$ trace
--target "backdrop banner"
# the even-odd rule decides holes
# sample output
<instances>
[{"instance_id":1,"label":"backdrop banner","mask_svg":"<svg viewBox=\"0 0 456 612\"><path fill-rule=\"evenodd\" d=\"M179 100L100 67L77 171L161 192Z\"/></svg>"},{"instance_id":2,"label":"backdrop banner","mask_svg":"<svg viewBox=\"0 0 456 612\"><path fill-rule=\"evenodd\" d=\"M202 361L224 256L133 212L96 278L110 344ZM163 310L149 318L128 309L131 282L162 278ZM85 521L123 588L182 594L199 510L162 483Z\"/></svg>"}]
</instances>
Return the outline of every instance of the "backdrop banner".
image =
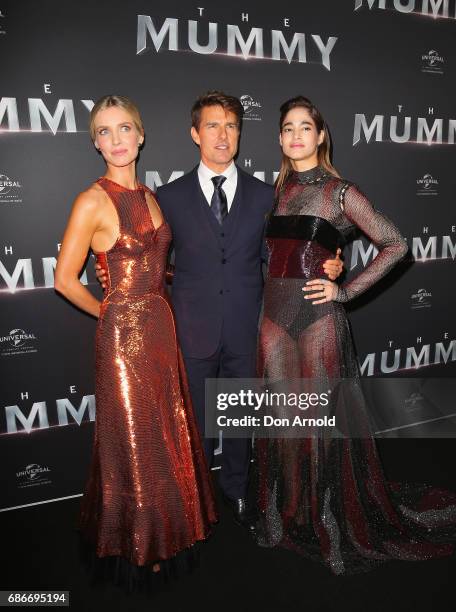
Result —
<instances>
[{"instance_id":1,"label":"backdrop banner","mask_svg":"<svg viewBox=\"0 0 456 612\"><path fill-rule=\"evenodd\" d=\"M181 0L72 2L17 0L0 4L0 52L3 59L0 98L0 314L0 415L1 511L81 494L86 480L96 408L94 393L94 321L54 292L54 270L62 236L74 197L104 173L104 162L93 146L88 131L89 112L97 98L110 93L129 96L140 106L147 137L138 165L138 179L153 189L184 174L198 164L198 150L190 138L190 107L199 94L219 88L240 98L245 110L238 166L272 184L279 168L278 121L280 103L298 94L306 95L320 108L329 125L334 143L334 164L343 177L355 182L379 210L392 218L407 239L411 252L393 273L349 307L362 376L453 377L456 370L455 293L452 288L456 252L455 179L456 7L454 1L326 0L279 3L275 8L257 0L192 4ZM375 247L360 235L344 253L347 276L358 274L376 255ZM90 256L81 279L96 295L101 296Z\"/></svg>"}]
</instances>

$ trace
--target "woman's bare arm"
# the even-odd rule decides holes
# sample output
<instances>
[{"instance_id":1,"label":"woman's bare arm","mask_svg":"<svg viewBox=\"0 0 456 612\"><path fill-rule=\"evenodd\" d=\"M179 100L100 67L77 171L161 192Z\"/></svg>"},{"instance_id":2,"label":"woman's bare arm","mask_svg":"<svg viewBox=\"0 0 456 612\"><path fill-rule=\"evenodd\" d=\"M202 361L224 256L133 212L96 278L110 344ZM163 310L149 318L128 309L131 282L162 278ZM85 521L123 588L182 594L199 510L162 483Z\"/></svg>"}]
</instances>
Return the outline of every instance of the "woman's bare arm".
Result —
<instances>
[{"instance_id":1,"label":"woman's bare arm","mask_svg":"<svg viewBox=\"0 0 456 612\"><path fill-rule=\"evenodd\" d=\"M90 189L78 195L75 200L65 232L57 262L55 277L55 289L75 305L95 317L99 317L100 303L79 280L79 275L86 259L93 237L99 226L99 199L94 189Z\"/></svg>"}]
</instances>

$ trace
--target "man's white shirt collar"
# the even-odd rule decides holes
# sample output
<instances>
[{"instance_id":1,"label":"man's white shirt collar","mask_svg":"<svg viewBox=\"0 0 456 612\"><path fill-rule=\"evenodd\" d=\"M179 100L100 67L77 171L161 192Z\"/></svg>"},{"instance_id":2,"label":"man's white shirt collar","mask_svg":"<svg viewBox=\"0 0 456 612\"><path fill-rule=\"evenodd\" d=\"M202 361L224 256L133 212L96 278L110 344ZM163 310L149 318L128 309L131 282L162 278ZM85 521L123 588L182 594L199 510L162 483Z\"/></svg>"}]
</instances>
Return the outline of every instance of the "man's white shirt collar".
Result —
<instances>
[{"instance_id":1,"label":"man's white shirt collar","mask_svg":"<svg viewBox=\"0 0 456 612\"><path fill-rule=\"evenodd\" d=\"M201 179L206 182L210 181L215 176L224 175L228 181L230 179L237 174L237 169L233 160L230 165L221 173L217 173L212 170L205 165L201 160L198 168L198 174Z\"/></svg>"},{"instance_id":2,"label":"man's white shirt collar","mask_svg":"<svg viewBox=\"0 0 456 612\"><path fill-rule=\"evenodd\" d=\"M227 197L228 210L229 210L234 199L237 185L237 181L238 175L236 166L234 161L221 173L217 173L208 168L201 160L198 169L198 178L203 192L208 203L210 204L214 190L214 185L211 179L215 176L224 175L226 179L223 184L222 187Z\"/></svg>"}]
</instances>

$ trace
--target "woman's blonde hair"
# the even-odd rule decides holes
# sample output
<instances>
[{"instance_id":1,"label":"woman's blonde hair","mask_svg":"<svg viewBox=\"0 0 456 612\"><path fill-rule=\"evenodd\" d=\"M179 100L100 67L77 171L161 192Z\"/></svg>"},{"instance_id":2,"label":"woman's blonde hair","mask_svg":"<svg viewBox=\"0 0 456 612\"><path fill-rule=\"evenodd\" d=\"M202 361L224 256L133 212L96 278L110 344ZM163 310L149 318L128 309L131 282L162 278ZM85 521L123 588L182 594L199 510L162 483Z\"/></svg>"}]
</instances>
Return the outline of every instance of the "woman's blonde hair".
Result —
<instances>
[{"instance_id":1,"label":"woman's blonde hair","mask_svg":"<svg viewBox=\"0 0 456 612\"><path fill-rule=\"evenodd\" d=\"M111 107L118 107L123 109L131 115L133 122L140 134L144 135L144 128L138 107L128 97L115 95L105 95L98 100L93 107L90 114L89 129L92 140L95 141L96 137L95 122L95 118L98 112Z\"/></svg>"},{"instance_id":2,"label":"woman's blonde hair","mask_svg":"<svg viewBox=\"0 0 456 612\"><path fill-rule=\"evenodd\" d=\"M324 137L322 142L318 147L318 164L334 176L341 177L331 162L331 141L329 131L325 122L320 112L314 104L307 98L303 96L298 96L284 102L280 108L280 115L279 128L281 133L285 118L289 111L295 108L303 108L307 110L314 122L318 133L324 131ZM279 192L292 168L290 160L287 156L283 155L279 174L276 181L276 192Z\"/></svg>"}]
</instances>

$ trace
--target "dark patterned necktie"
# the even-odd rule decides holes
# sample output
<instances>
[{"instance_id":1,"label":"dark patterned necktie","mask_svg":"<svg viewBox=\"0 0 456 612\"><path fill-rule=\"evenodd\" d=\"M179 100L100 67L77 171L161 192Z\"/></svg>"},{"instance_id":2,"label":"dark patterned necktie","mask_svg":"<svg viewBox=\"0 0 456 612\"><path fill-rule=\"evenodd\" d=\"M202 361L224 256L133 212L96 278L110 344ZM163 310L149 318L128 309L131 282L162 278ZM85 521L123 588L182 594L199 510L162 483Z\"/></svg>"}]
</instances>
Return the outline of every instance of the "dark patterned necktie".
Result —
<instances>
[{"instance_id":1,"label":"dark patterned necktie","mask_svg":"<svg viewBox=\"0 0 456 612\"><path fill-rule=\"evenodd\" d=\"M223 221L226 216L227 216L228 212L227 200L226 195L222 187L223 182L226 180L226 177L222 175L212 177L211 179L214 185L214 192L211 199L211 208L215 216L221 225Z\"/></svg>"}]
</instances>

